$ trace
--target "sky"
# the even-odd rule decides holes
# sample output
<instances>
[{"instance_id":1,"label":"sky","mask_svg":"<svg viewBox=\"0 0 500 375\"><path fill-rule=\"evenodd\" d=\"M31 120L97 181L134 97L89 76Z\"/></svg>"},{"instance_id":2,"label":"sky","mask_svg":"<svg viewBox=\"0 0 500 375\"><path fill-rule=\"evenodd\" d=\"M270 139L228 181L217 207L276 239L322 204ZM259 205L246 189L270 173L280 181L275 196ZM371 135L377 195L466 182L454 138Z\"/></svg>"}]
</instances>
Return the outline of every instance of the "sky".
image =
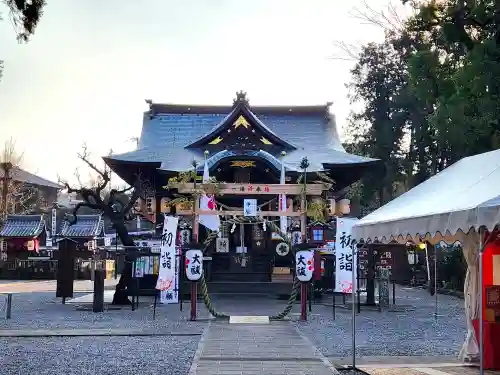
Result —
<instances>
[{"instance_id":1,"label":"sky","mask_svg":"<svg viewBox=\"0 0 500 375\"><path fill-rule=\"evenodd\" d=\"M236 91L245 90L251 105L312 105L333 102L332 108L341 131L350 110L345 84L349 82L349 70L355 62L337 59L345 55L336 45L338 41L355 44L381 40L384 34L379 28L366 24L350 15L353 9L362 7L362 0L183 0L49 0L37 32L28 44L18 44L11 24L5 14L0 24L0 59L4 59L4 73L0 83L0 141L13 137L24 156L24 168L56 182L59 177L71 180L76 168L81 168L76 155L85 142L97 163L112 148L116 154L136 148L132 138L140 135L146 98L162 103L231 105ZM365 0L374 9L384 9L388 0Z\"/></svg>"}]
</instances>

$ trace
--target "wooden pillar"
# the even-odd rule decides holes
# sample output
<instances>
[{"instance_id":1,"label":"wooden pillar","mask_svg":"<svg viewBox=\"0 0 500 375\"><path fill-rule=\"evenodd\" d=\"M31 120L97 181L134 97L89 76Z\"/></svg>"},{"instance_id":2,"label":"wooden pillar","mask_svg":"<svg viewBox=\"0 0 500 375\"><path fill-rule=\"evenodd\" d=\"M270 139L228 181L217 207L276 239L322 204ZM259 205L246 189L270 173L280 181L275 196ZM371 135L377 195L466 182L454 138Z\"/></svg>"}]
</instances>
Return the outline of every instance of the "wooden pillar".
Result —
<instances>
[{"instance_id":1,"label":"wooden pillar","mask_svg":"<svg viewBox=\"0 0 500 375\"><path fill-rule=\"evenodd\" d=\"M199 204L199 198L193 196L194 200L193 209L193 242L198 242L199 228L198 218Z\"/></svg>"},{"instance_id":2,"label":"wooden pillar","mask_svg":"<svg viewBox=\"0 0 500 375\"><path fill-rule=\"evenodd\" d=\"M160 236L163 232L163 226L164 216L162 212L161 211L161 203L162 195L161 195L157 192L155 192L155 214L154 212L155 218L155 234Z\"/></svg>"}]
</instances>

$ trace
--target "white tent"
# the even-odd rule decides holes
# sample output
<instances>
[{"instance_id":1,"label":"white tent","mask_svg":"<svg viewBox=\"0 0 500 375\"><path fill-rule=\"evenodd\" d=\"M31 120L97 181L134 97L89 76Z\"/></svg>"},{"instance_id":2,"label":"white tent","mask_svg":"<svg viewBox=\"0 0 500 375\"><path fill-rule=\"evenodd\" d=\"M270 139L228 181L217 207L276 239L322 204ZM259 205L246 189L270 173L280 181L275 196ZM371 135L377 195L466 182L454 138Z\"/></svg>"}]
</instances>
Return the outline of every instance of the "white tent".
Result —
<instances>
[{"instance_id":1,"label":"white tent","mask_svg":"<svg viewBox=\"0 0 500 375\"><path fill-rule=\"evenodd\" d=\"M353 227L353 237L359 240L388 242L394 239L401 243L411 240L415 242L428 241L433 244L443 241L450 243L460 241L464 249L464 255L468 265L464 294L468 329L466 340L460 354L461 359L477 357L479 351L474 335L472 320L479 316L478 280L479 276L478 248L480 227L492 231L500 222L500 149L463 159L363 218Z\"/></svg>"}]
</instances>

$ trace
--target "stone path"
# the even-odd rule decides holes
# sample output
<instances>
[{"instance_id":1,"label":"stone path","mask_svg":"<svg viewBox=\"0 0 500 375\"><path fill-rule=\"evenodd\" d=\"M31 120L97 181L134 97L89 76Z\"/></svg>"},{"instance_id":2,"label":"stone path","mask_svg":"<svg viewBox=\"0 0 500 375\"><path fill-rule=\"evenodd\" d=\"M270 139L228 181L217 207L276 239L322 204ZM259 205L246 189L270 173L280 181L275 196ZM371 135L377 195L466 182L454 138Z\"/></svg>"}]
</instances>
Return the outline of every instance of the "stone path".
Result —
<instances>
[{"instance_id":1,"label":"stone path","mask_svg":"<svg viewBox=\"0 0 500 375\"><path fill-rule=\"evenodd\" d=\"M425 367L405 368L401 367L383 368L359 368L366 373L372 375L478 375L480 370L476 367L462 366L450 367L447 366L443 367ZM485 371L485 375L499 375L500 371Z\"/></svg>"},{"instance_id":2,"label":"stone path","mask_svg":"<svg viewBox=\"0 0 500 375\"><path fill-rule=\"evenodd\" d=\"M190 371L190 375L258 375L327 375L336 374L335 370L310 342L299 333L292 324L285 322L273 322L267 325L243 324L230 324L218 322L209 325L202 337Z\"/></svg>"}]
</instances>

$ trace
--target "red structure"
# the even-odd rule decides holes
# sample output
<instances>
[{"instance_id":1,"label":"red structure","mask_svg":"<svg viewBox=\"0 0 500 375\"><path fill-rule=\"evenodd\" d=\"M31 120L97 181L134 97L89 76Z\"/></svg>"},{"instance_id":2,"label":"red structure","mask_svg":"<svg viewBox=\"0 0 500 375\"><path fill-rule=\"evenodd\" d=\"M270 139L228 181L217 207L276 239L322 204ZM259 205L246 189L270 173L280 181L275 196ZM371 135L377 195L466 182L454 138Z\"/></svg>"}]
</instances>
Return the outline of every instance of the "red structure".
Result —
<instances>
[{"instance_id":1,"label":"red structure","mask_svg":"<svg viewBox=\"0 0 500 375\"><path fill-rule=\"evenodd\" d=\"M497 233L490 237L489 243L485 246L483 256L483 285L481 286L483 293L483 298L481 302L483 305L483 314L482 318L483 326L483 332L484 368L492 370L500 370L500 240ZM479 320L474 320L474 327L478 344L479 342Z\"/></svg>"}]
</instances>

